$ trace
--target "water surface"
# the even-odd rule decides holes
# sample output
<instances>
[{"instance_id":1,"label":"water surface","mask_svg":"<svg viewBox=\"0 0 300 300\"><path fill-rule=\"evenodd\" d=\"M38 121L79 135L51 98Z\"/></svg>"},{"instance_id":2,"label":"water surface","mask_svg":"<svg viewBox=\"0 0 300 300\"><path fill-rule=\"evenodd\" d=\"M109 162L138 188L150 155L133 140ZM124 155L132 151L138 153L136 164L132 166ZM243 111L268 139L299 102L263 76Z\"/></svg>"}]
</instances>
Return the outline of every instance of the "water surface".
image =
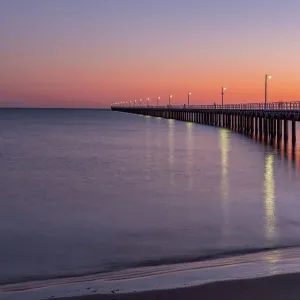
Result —
<instances>
[{"instance_id":1,"label":"water surface","mask_svg":"<svg viewBox=\"0 0 300 300\"><path fill-rule=\"evenodd\" d=\"M0 111L0 217L1 221L0 232L0 282L17 282L42 278L51 278L104 272L132 267L196 261L221 255L234 255L271 248L279 248L300 245L300 223L298 215L300 204L298 144L294 156L291 151L285 152L225 129L176 121L101 110L4 110Z\"/></svg>"}]
</instances>

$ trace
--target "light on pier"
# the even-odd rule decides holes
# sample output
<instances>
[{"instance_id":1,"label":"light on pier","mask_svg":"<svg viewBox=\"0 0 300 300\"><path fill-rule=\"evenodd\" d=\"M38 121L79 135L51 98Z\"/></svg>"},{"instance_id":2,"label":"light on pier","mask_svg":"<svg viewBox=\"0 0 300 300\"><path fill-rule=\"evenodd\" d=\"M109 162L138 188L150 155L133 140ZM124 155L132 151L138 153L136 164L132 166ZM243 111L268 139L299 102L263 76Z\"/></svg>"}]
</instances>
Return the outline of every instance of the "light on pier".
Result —
<instances>
[{"instance_id":1,"label":"light on pier","mask_svg":"<svg viewBox=\"0 0 300 300\"><path fill-rule=\"evenodd\" d=\"M190 100L191 92L188 92L188 108L190 104Z\"/></svg>"},{"instance_id":2,"label":"light on pier","mask_svg":"<svg viewBox=\"0 0 300 300\"><path fill-rule=\"evenodd\" d=\"M224 97L224 93L227 88L226 87L222 87L221 96L222 94L222 107L223 109Z\"/></svg>"},{"instance_id":3,"label":"light on pier","mask_svg":"<svg viewBox=\"0 0 300 300\"><path fill-rule=\"evenodd\" d=\"M270 79L273 77L267 74L265 76L265 110L267 107L267 98L268 84L268 79Z\"/></svg>"},{"instance_id":4,"label":"light on pier","mask_svg":"<svg viewBox=\"0 0 300 300\"><path fill-rule=\"evenodd\" d=\"M169 107L171 104L172 95L169 95Z\"/></svg>"}]
</instances>

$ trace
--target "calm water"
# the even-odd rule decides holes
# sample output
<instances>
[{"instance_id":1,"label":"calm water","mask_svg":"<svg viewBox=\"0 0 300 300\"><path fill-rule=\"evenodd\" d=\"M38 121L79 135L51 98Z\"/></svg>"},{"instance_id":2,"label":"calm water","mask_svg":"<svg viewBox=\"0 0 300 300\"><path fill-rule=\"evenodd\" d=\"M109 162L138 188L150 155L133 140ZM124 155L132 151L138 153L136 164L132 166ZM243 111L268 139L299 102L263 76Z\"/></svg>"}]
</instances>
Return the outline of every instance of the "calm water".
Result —
<instances>
[{"instance_id":1,"label":"calm water","mask_svg":"<svg viewBox=\"0 0 300 300\"><path fill-rule=\"evenodd\" d=\"M195 261L224 254L234 255L261 249L300 245L300 196L298 162L292 159L292 154L279 151L243 136L223 129L169 120L146 117L107 111L69 110L0 110L0 222L0 282L5 282L94 273L131 267L191 261Z\"/></svg>"}]
</instances>

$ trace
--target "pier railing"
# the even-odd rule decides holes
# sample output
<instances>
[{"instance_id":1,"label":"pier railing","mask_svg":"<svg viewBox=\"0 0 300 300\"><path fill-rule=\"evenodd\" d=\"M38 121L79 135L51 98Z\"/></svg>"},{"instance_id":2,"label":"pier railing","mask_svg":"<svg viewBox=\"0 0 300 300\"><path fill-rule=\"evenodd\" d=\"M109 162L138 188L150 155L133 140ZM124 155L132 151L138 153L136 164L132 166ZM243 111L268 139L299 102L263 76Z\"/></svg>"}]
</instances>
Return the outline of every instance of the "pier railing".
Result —
<instances>
[{"instance_id":1,"label":"pier railing","mask_svg":"<svg viewBox=\"0 0 300 300\"><path fill-rule=\"evenodd\" d=\"M222 105L218 104L202 105L170 105L162 106L140 105L114 105L111 107L118 107L145 108L149 107L150 108L159 108L164 109L168 108L179 109L209 109L244 110L281 110L285 111L290 110L300 110L300 101L294 101L290 102L275 102L264 104L266 103L254 103L232 104L228 104Z\"/></svg>"}]
</instances>

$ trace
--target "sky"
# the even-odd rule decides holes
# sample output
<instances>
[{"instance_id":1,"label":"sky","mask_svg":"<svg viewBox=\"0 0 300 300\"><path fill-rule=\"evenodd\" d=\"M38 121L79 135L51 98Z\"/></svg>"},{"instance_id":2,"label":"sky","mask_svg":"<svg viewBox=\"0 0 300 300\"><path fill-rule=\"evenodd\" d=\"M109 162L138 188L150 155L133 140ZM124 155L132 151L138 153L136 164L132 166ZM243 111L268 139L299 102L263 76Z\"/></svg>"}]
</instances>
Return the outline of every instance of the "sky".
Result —
<instances>
[{"instance_id":1,"label":"sky","mask_svg":"<svg viewBox=\"0 0 300 300\"><path fill-rule=\"evenodd\" d=\"M227 87L224 103L264 102L264 77L266 73L273 76L268 85L268 101L300 101L300 41L299 37L300 23L300 0L105 0L0 0L0 107L79 107L96 108L109 107L112 102L126 101L150 98L150 103L156 104L156 98L160 95L160 105L167 104L169 94L173 94L172 103L182 104L187 102L187 93L191 92L191 104L208 104L221 102L221 86Z\"/></svg>"}]
</instances>

